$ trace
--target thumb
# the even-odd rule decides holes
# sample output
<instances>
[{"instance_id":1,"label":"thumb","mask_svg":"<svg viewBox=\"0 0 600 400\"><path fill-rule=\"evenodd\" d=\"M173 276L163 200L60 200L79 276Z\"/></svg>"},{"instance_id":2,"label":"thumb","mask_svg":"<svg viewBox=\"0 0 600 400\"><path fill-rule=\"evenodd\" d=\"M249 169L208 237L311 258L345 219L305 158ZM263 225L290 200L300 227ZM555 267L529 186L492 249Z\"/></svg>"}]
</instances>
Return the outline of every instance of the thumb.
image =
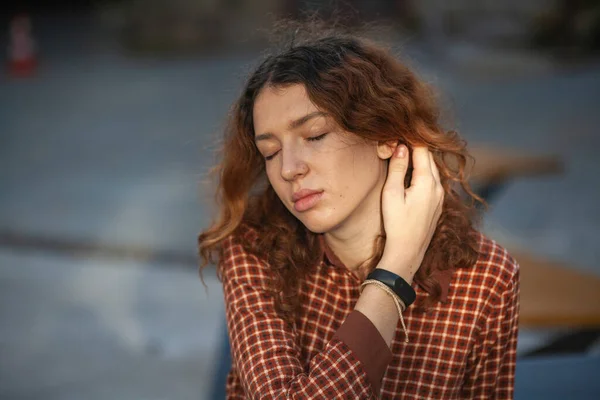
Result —
<instances>
[{"instance_id":1,"label":"thumb","mask_svg":"<svg viewBox=\"0 0 600 400\"><path fill-rule=\"evenodd\" d=\"M404 194L404 186L405 178L408 168L409 162L408 149L405 145L401 144L396 147L396 148L390 160L388 167L388 172L385 185L387 190L397 193L400 193Z\"/></svg>"}]
</instances>

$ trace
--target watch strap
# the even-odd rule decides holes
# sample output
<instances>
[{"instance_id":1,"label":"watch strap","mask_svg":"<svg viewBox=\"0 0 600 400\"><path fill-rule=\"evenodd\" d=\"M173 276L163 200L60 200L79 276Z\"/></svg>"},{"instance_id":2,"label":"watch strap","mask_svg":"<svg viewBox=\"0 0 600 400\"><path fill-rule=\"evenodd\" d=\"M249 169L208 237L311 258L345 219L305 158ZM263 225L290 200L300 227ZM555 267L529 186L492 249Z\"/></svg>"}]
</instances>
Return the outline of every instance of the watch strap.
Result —
<instances>
[{"instance_id":1,"label":"watch strap","mask_svg":"<svg viewBox=\"0 0 600 400\"><path fill-rule=\"evenodd\" d=\"M367 279L371 279L379 281L391 288L394 292L402 301L405 305L407 307L413 303L416 298L416 294L413 288L400 276L390 271L376 267L367 277Z\"/></svg>"}]
</instances>

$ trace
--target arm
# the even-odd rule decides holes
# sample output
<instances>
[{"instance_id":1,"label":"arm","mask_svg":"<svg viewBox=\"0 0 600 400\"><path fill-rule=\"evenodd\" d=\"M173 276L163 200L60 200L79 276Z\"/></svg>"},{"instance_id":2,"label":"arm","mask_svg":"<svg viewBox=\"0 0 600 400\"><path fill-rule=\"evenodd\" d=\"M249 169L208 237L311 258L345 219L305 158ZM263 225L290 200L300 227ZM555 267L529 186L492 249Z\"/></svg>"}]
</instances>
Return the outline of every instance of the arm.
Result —
<instances>
[{"instance_id":1,"label":"arm","mask_svg":"<svg viewBox=\"0 0 600 400\"><path fill-rule=\"evenodd\" d=\"M494 303L490 305L488 317L484 323L473 350L474 366L469 370L463 390L462 397L470 399L513 399L515 373L519 307L519 268L515 261L514 268L515 272L507 286Z\"/></svg>"},{"instance_id":2,"label":"arm","mask_svg":"<svg viewBox=\"0 0 600 400\"><path fill-rule=\"evenodd\" d=\"M384 340L370 320L358 311L352 312L320 354L315 355L305 371L299 360L300 349L297 344L294 327L289 325L275 312L273 295L266 290L268 267L255 257L244 252L241 246L228 239L223 256L222 265L227 320L233 359L244 394L228 392L231 399L235 395L244 395L249 398L288 399L370 398L379 391L381 380L391 358L391 353ZM391 315L395 312L391 299L384 299L391 308Z\"/></svg>"}]
</instances>

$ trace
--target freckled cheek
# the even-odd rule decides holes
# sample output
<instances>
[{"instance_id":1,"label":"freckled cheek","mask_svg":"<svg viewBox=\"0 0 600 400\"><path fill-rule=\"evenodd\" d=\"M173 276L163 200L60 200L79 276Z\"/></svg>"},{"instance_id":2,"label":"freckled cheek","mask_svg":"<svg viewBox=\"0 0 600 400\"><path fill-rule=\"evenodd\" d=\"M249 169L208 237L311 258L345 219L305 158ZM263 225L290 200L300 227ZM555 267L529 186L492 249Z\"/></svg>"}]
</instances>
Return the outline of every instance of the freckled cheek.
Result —
<instances>
[{"instance_id":1,"label":"freckled cheek","mask_svg":"<svg viewBox=\"0 0 600 400\"><path fill-rule=\"evenodd\" d=\"M351 188L350 185L346 185L341 185L338 189L338 193L337 193L340 199L340 200L344 200L350 197Z\"/></svg>"},{"instance_id":2,"label":"freckled cheek","mask_svg":"<svg viewBox=\"0 0 600 400\"><path fill-rule=\"evenodd\" d=\"M352 198L350 191L351 189L349 185L344 185L336 188L335 193L332 197L332 201L331 208L334 212L337 209L344 209L349 200Z\"/></svg>"}]
</instances>

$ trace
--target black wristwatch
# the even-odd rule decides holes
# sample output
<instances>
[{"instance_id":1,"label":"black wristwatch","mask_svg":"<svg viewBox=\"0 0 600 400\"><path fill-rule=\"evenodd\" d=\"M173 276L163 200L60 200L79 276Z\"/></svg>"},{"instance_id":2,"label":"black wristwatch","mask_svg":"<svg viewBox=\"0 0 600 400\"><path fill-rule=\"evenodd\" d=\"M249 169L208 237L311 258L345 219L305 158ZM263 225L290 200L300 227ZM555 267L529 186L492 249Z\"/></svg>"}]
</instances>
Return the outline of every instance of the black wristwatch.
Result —
<instances>
[{"instance_id":1,"label":"black wristwatch","mask_svg":"<svg viewBox=\"0 0 600 400\"><path fill-rule=\"evenodd\" d=\"M403 278L392 272L380 268L376 268L368 275L366 279L371 279L379 281L391 288L407 307L411 305L416 300L416 294L414 290Z\"/></svg>"}]
</instances>

